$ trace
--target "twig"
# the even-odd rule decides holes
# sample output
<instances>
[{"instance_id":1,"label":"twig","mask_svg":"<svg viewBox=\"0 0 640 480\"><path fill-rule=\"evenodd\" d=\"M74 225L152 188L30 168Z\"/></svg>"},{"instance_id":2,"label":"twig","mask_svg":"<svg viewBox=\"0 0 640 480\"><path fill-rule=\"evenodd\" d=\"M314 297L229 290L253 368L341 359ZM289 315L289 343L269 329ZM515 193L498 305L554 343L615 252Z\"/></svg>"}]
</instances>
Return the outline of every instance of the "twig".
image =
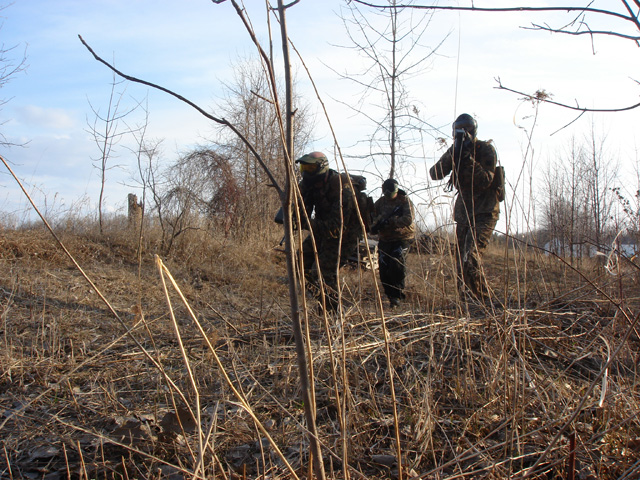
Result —
<instances>
[{"instance_id":1,"label":"twig","mask_svg":"<svg viewBox=\"0 0 640 480\"><path fill-rule=\"evenodd\" d=\"M111 304L84 271L56 234L46 219L35 204L33 200L8 164L4 157L0 155L0 159L17 183L48 230L54 238L60 247L83 277L89 284L119 323L124 329L127 335L154 365L158 370L164 374L164 369L151 355L135 336L132 331L121 318ZM42 397L45 393L44 392L37 397L31 400L20 408L20 412L37 399ZM169 377L165 376L172 387L181 393L178 387ZM4 427L11 416L8 416L0 425L0 431ZM185 404L189 403L185 399Z\"/></svg>"},{"instance_id":2,"label":"twig","mask_svg":"<svg viewBox=\"0 0 640 480\"><path fill-rule=\"evenodd\" d=\"M218 367L222 376L227 384L231 389L243 408L250 416L260 430L267 438L277 454L295 479L299 479L293 468L289 463L267 430L258 419L255 413L244 396L235 386L228 375L214 347L199 321L190 306L169 270L158 256L156 256L156 263L163 276L167 277L184 305L187 309L191 318L202 336Z\"/></svg>"}]
</instances>

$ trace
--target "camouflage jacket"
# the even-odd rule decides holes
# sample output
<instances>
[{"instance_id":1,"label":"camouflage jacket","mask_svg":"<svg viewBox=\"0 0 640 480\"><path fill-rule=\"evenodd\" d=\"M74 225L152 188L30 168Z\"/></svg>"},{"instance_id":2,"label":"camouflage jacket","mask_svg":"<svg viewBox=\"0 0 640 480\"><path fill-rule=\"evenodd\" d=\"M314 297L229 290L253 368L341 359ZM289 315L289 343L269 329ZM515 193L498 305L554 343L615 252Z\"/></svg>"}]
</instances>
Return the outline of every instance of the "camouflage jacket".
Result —
<instances>
[{"instance_id":1,"label":"camouflage jacket","mask_svg":"<svg viewBox=\"0 0 640 480\"><path fill-rule=\"evenodd\" d=\"M415 232L414 213L413 206L405 192L399 189L395 198L391 199L384 196L378 199L374 205L374 212L373 225L381 222L379 233L379 241L385 241L412 240L415 236Z\"/></svg>"},{"instance_id":2,"label":"camouflage jacket","mask_svg":"<svg viewBox=\"0 0 640 480\"><path fill-rule=\"evenodd\" d=\"M331 169L323 176L314 182L304 180L300 182L299 186L306 212L311 221L311 227L316 238L339 238L341 231L344 234L348 228L352 228L353 223L358 221L355 212L355 202L353 193L348 184L342 182L339 174ZM301 214L303 221L305 215Z\"/></svg>"},{"instance_id":3,"label":"camouflage jacket","mask_svg":"<svg viewBox=\"0 0 640 480\"><path fill-rule=\"evenodd\" d=\"M453 183L458 193L454 208L454 220L458 223L466 223L468 219L479 214L492 214L497 217L499 213L498 191L492 186L497 162L497 155L495 149L491 143L474 139L469 148L463 148L459 176L454 176ZM431 167L430 175L433 180L441 180L451 173L453 169L453 145L442 156L436 164Z\"/></svg>"}]
</instances>

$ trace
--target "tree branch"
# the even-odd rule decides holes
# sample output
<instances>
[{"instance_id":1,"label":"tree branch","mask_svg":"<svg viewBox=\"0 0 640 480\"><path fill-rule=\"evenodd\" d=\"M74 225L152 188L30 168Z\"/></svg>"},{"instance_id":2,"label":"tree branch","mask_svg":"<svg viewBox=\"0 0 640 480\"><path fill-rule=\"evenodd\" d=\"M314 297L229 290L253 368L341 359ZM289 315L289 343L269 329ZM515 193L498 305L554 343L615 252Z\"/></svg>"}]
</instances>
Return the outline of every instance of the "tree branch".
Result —
<instances>
[{"instance_id":1,"label":"tree branch","mask_svg":"<svg viewBox=\"0 0 640 480\"><path fill-rule=\"evenodd\" d=\"M361 0L353 0L353 2L369 7L383 10L393 8L410 8L422 10L440 10L457 11L480 12L545 12L549 11L590 13L610 16L633 23L640 31L640 22L637 15L633 11L626 0L622 1L630 15L628 15L610 10L587 7L561 6L551 7L477 7L473 6L469 7L452 6L432 5L409 5L397 4L392 6L388 4L384 5L375 4ZM568 32L563 29L554 29L536 26L535 30L539 29L549 31L554 33L579 34L601 34L615 36L640 42L640 36L627 35L614 32L602 31ZM635 4L640 4L639 0L634 0Z\"/></svg>"},{"instance_id":2,"label":"tree branch","mask_svg":"<svg viewBox=\"0 0 640 480\"><path fill-rule=\"evenodd\" d=\"M640 36L634 36L620 33L612 31L596 30L573 31L569 31L562 29L555 29L548 26L544 26L533 23L531 27L520 27L525 30L540 31L546 31L552 33L560 33L568 35L572 35L576 36L581 35L607 35L635 41L637 42L640 41Z\"/></svg>"},{"instance_id":3,"label":"tree branch","mask_svg":"<svg viewBox=\"0 0 640 480\"><path fill-rule=\"evenodd\" d=\"M78 36L80 40L98 62L102 63L119 76L131 82L142 84L166 93L178 99L194 108L205 117L217 123L225 126L231 129L243 142L255 157L262 167L279 194L281 194L282 189L270 170L259 154L252 145L235 126L225 119L217 117L209 113L193 102L182 96L164 87L126 74L122 72L96 54L94 50L85 42L81 35Z\"/></svg>"},{"instance_id":4,"label":"tree branch","mask_svg":"<svg viewBox=\"0 0 640 480\"><path fill-rule=\"evenodd\" d=\"M433 5L410 5L396 4L395 6L375 4L361 0L351 0L355 3L370 7L379 9L402 8L408 8L428 10L441 10L460 11L483 12L528 12L557 11L570 12L574 11L594 13L608 15L623 19L627 21L631 20L631 18L619 13L608 10L588 7L573 7L569 6L549 7L479 7L472 6L468 7Z\"/></svg>"},{"instance_id":5,"label":"tree branch","mask_svg":"<svg viewBox=\"0 0 640 480\"><path fill-rule=\"evenodd\" d=\"M499 77L494 78L498 84L498 86L493 88L501 90L505 90L519 95L523 95L526 100L546 103L581 112L591 112L606 113L628 111L640 107L640 102L633 105L618 108L606 109L587 108L565 104L551 100L551 95L543 90L538 90L533 94L529 94L503 86Z\"/></svg>"}]
</instances>

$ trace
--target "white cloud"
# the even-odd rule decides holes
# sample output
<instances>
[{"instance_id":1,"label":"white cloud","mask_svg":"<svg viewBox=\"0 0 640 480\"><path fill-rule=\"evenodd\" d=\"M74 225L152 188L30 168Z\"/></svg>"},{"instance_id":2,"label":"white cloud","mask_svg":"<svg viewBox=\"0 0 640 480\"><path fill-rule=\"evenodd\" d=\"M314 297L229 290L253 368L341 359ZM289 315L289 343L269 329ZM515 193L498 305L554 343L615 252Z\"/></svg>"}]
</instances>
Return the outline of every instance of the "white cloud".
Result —
<instances>
[{"instance_id":1,"label":"white cloud","mask_svg":"<svg viewBox=\"0 0 640 480\"><path fill-rule=\"evenodd\" d=\"M14 113L14 119L19 125L35 129L43 129L66 130L76 127L77 123L72 114L65 110L60 108L45 108L34 105L26 105L22 106L18 106L13 109Z\"/></svg>"}]
</instances>

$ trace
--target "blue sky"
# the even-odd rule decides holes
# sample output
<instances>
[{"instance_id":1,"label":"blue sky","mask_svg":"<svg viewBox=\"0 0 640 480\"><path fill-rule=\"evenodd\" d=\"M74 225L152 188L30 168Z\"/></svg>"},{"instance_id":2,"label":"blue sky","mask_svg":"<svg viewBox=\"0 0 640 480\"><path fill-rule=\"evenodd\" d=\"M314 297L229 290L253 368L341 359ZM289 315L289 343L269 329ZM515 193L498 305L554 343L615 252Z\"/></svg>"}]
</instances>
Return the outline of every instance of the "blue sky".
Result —
<instances>
[{"instance_id":1,"label":"blue sky","mask_svg":"<svg viewBox=\"0 0 640 480\"><path fill-rule=\"evenodd\" d=\"M221 83L232 80L232 63L255 52L229 1L218 6L207 0L131 0L67 1L17 0L0 12L3 22L0 37L5 48L17 46L10 54L16 59L26 50L28 68L0 90L0 98L11 100L0 111L0 127L7 140L27 144L26 148L0 148L40 205L52 213L75 208L78 202L95 202L99 177L90 160L99 154L86 126L92 118L89 102L97 108L105 108L110 92L111 72L93 59L77 38L79 33L104 59L112 60L123 72L168 87L214 113L222 95ZM640 50L630 41L598 36L592 45L588 37L571 37L521 29L533 22L564 26L573 15L436 13L422 43L433 46L447 37L429 69L410 82L411 96L416 99L426 120L448 134L450 123L458 113L469 112L479 120L479 139L494 139L508 178L526 197L528 179L518 180L522 165L530 172L536 172L574 136L581 138L592 126L608 137L607 146L631 174L639 141L636 133L640 110L624 114L588 115L555 135L550 135L574 119L575 114L552 106L542 106L534 132L534 155L525 159L526 129L531 129L531 107L513 94L495 89L497 76L508 87L531 93L544 87L557 101L591 107L617 107L639 102ZM338 78L326 65L342 70L359 62L354 53L334 46L348 43L338 12L343 2L336 0L304 0L288 12L289 36L300 50L326 104L343 151L354 156L363 152L353 145L371 132L371 126L345 109L341 102L350 102L357 94L356 86ZM213 135L214 127L194 110L167 95L128 83L125 97L131 101L148 97L150 117L149 136L163 140L164 157L168 161ZM434 202L450 204L440 188L427 180L426 172L442 153L433 137L427 137L413 155L420 158L405 168L401 182L416 191L415 203L426 205ZM105 204L109 211L123 210L126 193L133 190L134 161L131 154L121 147L113 161L123 167L109 173ZM12 179L0 171L0 210L20 214L26 204ZM264 2L247 0L249 15L262 41L266 40ZM314 149L332 154L333 146L326 124L319 113ZM321 112L312 89L298 66L299 87L316 111ZM475 6L513 5L512 1L475 1ZM592 6L611 8L613 1L596 0ZM600 27L620 30L628 28L606 22ZM364 166L354 160L346 165L356 170ZM373 171L370 182L375 189L377 180ZM522 229L521 218L514 227ZM529 2L541 5L554 2Z\"/></svg>"}]
</instances>

